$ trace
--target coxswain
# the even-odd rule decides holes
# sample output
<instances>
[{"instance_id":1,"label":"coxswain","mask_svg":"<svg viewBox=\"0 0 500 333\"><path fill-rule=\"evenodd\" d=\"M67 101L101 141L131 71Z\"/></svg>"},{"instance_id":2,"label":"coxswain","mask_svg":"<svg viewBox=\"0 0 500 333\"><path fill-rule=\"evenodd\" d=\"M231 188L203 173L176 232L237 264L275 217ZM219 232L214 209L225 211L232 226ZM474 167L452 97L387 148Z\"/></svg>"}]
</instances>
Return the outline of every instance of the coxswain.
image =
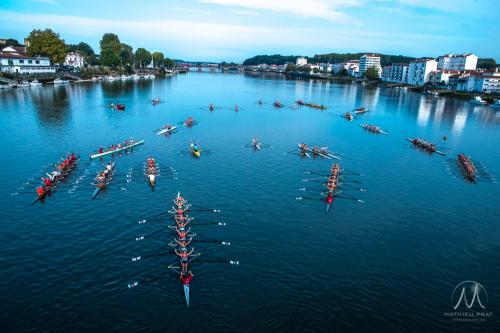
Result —
<instances>
[{"instance_id":1,"label":"coxswain","mask_svg":"<svg viewBox=\"0 0 500 333\"><path fill-rule=\"evenodd\" d=\"M190 283L194 275L193 274L190 270L186 272L181 272L180 277L181 283L184 285L190 285Z\"/></svg>"},{"instance_id":2,"label":"coxswain","mask_svg":"<svg viewBox=\"0 0 500 333\"><path fill-rule=\"evenodd\" d=\"M43 196L45 193L45 191L43 187L42 186L38 186L40 187L37 187L36 192L39 197Z\"/></svg>"}]
</instances>

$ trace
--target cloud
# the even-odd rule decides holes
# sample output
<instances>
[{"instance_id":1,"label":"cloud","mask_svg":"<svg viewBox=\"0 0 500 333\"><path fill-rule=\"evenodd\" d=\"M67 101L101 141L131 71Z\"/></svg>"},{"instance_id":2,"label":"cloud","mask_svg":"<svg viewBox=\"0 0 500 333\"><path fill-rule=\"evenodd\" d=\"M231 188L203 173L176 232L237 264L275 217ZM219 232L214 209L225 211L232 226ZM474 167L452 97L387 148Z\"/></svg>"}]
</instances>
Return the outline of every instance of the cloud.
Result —
<instances>
[{"instance_id":1,"label":"cloud","mask_svg":"<svg viewBox=\"0 0 500 333\"><path fill-rule=\"evenodd\" d=\"M311 0L307 1L301 0L218 0L199 0L199 2L216 5L238 7L250 10L266 11L267 12L305 18L318 18L340 23L353 23L357 21L342 10L351 7L357 7L361 5L361 0Z\"/></svg>"}]
</instances>

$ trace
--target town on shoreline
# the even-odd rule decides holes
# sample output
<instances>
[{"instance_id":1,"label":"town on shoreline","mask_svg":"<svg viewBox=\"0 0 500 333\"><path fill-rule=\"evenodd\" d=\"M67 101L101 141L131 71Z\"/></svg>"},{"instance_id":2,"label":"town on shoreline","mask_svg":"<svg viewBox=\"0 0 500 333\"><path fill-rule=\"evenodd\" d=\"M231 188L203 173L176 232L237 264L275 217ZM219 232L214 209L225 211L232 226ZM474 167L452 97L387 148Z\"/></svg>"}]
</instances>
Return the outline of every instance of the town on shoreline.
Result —
<instances>
[{"instance_id":1,"label":"town on shoreline","mask_svg":"<svg viewBox=\"0 0 500 333\"><path fill-rule=\"evenodd\" d=\"M414 59L410 57L375 54L374 53L342 54L331 53L312 57L275 55L269 56L262 55L247 59L241 64L224 62L214 63L188 62L166 58L162 52L151 52L143 48L137 48L134 52L132 47L121 42L116 34L110 33L104 34L100 42L100 53L96 54L89 44L82 42L78 44L66 44L61 37L50 29L40 30L34 29L24 41L23 45L14 39L0 39L0 88L26 87L37 86L43 83L66 84L72 81L124 80L133 79L152 79L158 76L169 76L195 69L207 68L211 71L263 72L280 73L293 78L302 78L356 82L366 85L375 85L382 84L387 87L420 92L431 95L451 96L470 99L475 104L497 103L500 96L500 67L494 59L485 58L480 60L474 53L440 55L436 58L427 57Z\"/></svg>"}]
</instances>

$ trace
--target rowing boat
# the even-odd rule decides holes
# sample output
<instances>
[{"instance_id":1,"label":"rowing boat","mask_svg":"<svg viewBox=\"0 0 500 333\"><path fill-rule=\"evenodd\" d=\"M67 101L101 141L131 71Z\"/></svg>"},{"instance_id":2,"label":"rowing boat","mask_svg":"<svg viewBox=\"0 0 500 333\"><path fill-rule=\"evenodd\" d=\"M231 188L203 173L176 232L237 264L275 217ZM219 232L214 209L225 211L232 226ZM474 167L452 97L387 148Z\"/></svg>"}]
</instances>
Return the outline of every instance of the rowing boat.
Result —
<instances>
[{"instance_id":1,"label":"rowing boat","mask_svg":"<svg viewBox=\"0 0 500 333\"><path fill-rule=\"evenodd\" d=\"M356 114L363 114L369 111L366 108L362 107L361 108L357 108L354 112Z\"/></svg>"},{"instance_id":2,"label":"rowing boat","mask_svg":"<svg viewBox=\"0 0 500 333\"><path fill-rule=\"evenodd\" d=\"M109 170L105 176L103 180L99 181L96 185L97 187L94 192L92 196L92 200L94 200L103 188L106 187L110 180L111 180L116 163L115 161L111 161L110 168L107 167L102 173L106 171L105 170Z\"/></svg>"},{"instance_id":3,"label":"rowing boat","mask_svg":"<svg viewBox=\"0 0 500 333\"><path fill-rule=\"evenodd\" d=\"M387 134L389 133L385 131L380 128L379 126L370 124L360 124L360 126L364 128L366 130L372 133L379 134Z\"/></svg>"},{"instance_id":4,"label":"rowing boat","mask_svg":"<svg viewBox=\"0 0 500 333\"><path fill-rule=\"evenodd\" d=\"M54 178L51 182L53 184L49 185L45 185L45 184L37 189L37 196L31 203L32 205L36 203L38 201L46 197L47 194L53 191L56 187L58 182L62 180L76 167L77 161L80 157L80 155L77 155L72 162L68 165L67 165L66 169L60 171L59 175L55 177ZM67 159L69 158L68 156Z\"/></svg>"},{"instance_id":5,"label":"rowing boat","mask_svg":"<svg viewBox=\"0 0 500 333\"><path fill-rule=\"evenodd\" d=\"M344 118L350 121L351 121L355 118L354 117L350 112L346 112L344 115Z\"/></svg>"},{"instance_id":6,"label":"rowing boat","mask_svg":"<svg viewBox=\"0 0 500 333\"><path fill-rule=\"evenodd\" d=\"M191 142L190 147L192 152L195 157L200 158L201 152L200 154L200 150L198 144Z\"/></svg>"},{"instance_id":7,"label":"rowing boat","mask_svg":"<svg viewBox=\"0 0 500 333\"><path fill-rule=\"evenodd\" d=\"M446 156L446 154L440 151L438 151L436 145L434 144L418 138L413 139L407 138L405 139L410 142L415 146L430 153L436 153L441 155Z\"/></svg>"},{"instance_id":8,"label":"rowing boat","mask_svg":"<svg viewBox=\"0 0 500 333\"><path fill-rule=\"evenodd\" d=\"M179 127L177 126L172 126L168 128L165 128L157 132L157 135L165 134L169 134L171 133Z\"/></svg>"},{"instance_id":9,"label":"rowing boat","mask_svg":"<svg viewBox=\"0 0 500 333\"><path fill-rule=\"evenodd\" d=\"M457 155L457 160L461 169L462 170L465 177L472 182L476 183L477 171L477 170L474 164L470 158L469 158L462 153Z\"/></svg>"},{"instance_id":10,"label":"rowing boat","mask_svg":"<svg viewBox=\"0 0 500 333\"><path fill-rule=\"evenodd\" d=\"M156 162L154 158L148 158L146 168L147 166L147 175L149 183L151 186L155 186L155 180L157 173L157 169Z\"/></svg>"},{"instance_id":11,"label":"rowing boat","mask_svg":"<svg viewBox=\"0 0 500 333\"><path fill-rule=\"evenodd\" d=\"M92 159L105 156L111 154L112 154L126 150L130 149L136 146L140 145L144 143L144 139L140 141L134 142L126 146L119 148L114 149L101 153L90 155L91 160Z\"/></svg>"}]
</instances>

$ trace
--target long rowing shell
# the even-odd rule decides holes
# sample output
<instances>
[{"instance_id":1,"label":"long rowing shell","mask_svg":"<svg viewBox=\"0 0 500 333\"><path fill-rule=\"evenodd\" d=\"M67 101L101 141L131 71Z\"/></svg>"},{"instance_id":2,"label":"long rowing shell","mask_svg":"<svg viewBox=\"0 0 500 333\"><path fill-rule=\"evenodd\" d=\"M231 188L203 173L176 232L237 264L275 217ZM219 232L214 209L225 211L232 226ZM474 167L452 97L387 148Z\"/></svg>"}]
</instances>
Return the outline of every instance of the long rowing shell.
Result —
<instances>
[{"instance_id":1,"label":"long rowing shell","mask_svg":"<svg viewBox=\"0 0 500 333\"><path fill-rule=\"evenodd\" d=\"M140 141L136 142L125 147L101 153L94 154L89 157L92 159L115 153L129 149L142 144L144 143L144 139Z\"/></svg>"},{"instance_id":2,"label":"long rowing shell","mask_svg":"<svg viewBox=\"0 0 500 333\"><path fill-rule=\"evenodd\" d=\"M183 285L184 293L186 301L187 306L189 307L190 293L190 286L188 285Z\"/></svg>"},{"instance_id":3,"label":"long rowing shell","mask_svg":"<svg viewBox=\"0 0 500 333\"><path fill-rule=\"evenodd\" d=\"M94 192L92 198L93 201L101 191L103 187L97 187ZM113 172L114 172L115 166L116 165L116 161L113 161L111 165L110 173L108 177L111 177ZM105 183L107 180L108 179L105 179ZM106 183L105 184L106 186Z\"/></svg>"}]
</instances>

